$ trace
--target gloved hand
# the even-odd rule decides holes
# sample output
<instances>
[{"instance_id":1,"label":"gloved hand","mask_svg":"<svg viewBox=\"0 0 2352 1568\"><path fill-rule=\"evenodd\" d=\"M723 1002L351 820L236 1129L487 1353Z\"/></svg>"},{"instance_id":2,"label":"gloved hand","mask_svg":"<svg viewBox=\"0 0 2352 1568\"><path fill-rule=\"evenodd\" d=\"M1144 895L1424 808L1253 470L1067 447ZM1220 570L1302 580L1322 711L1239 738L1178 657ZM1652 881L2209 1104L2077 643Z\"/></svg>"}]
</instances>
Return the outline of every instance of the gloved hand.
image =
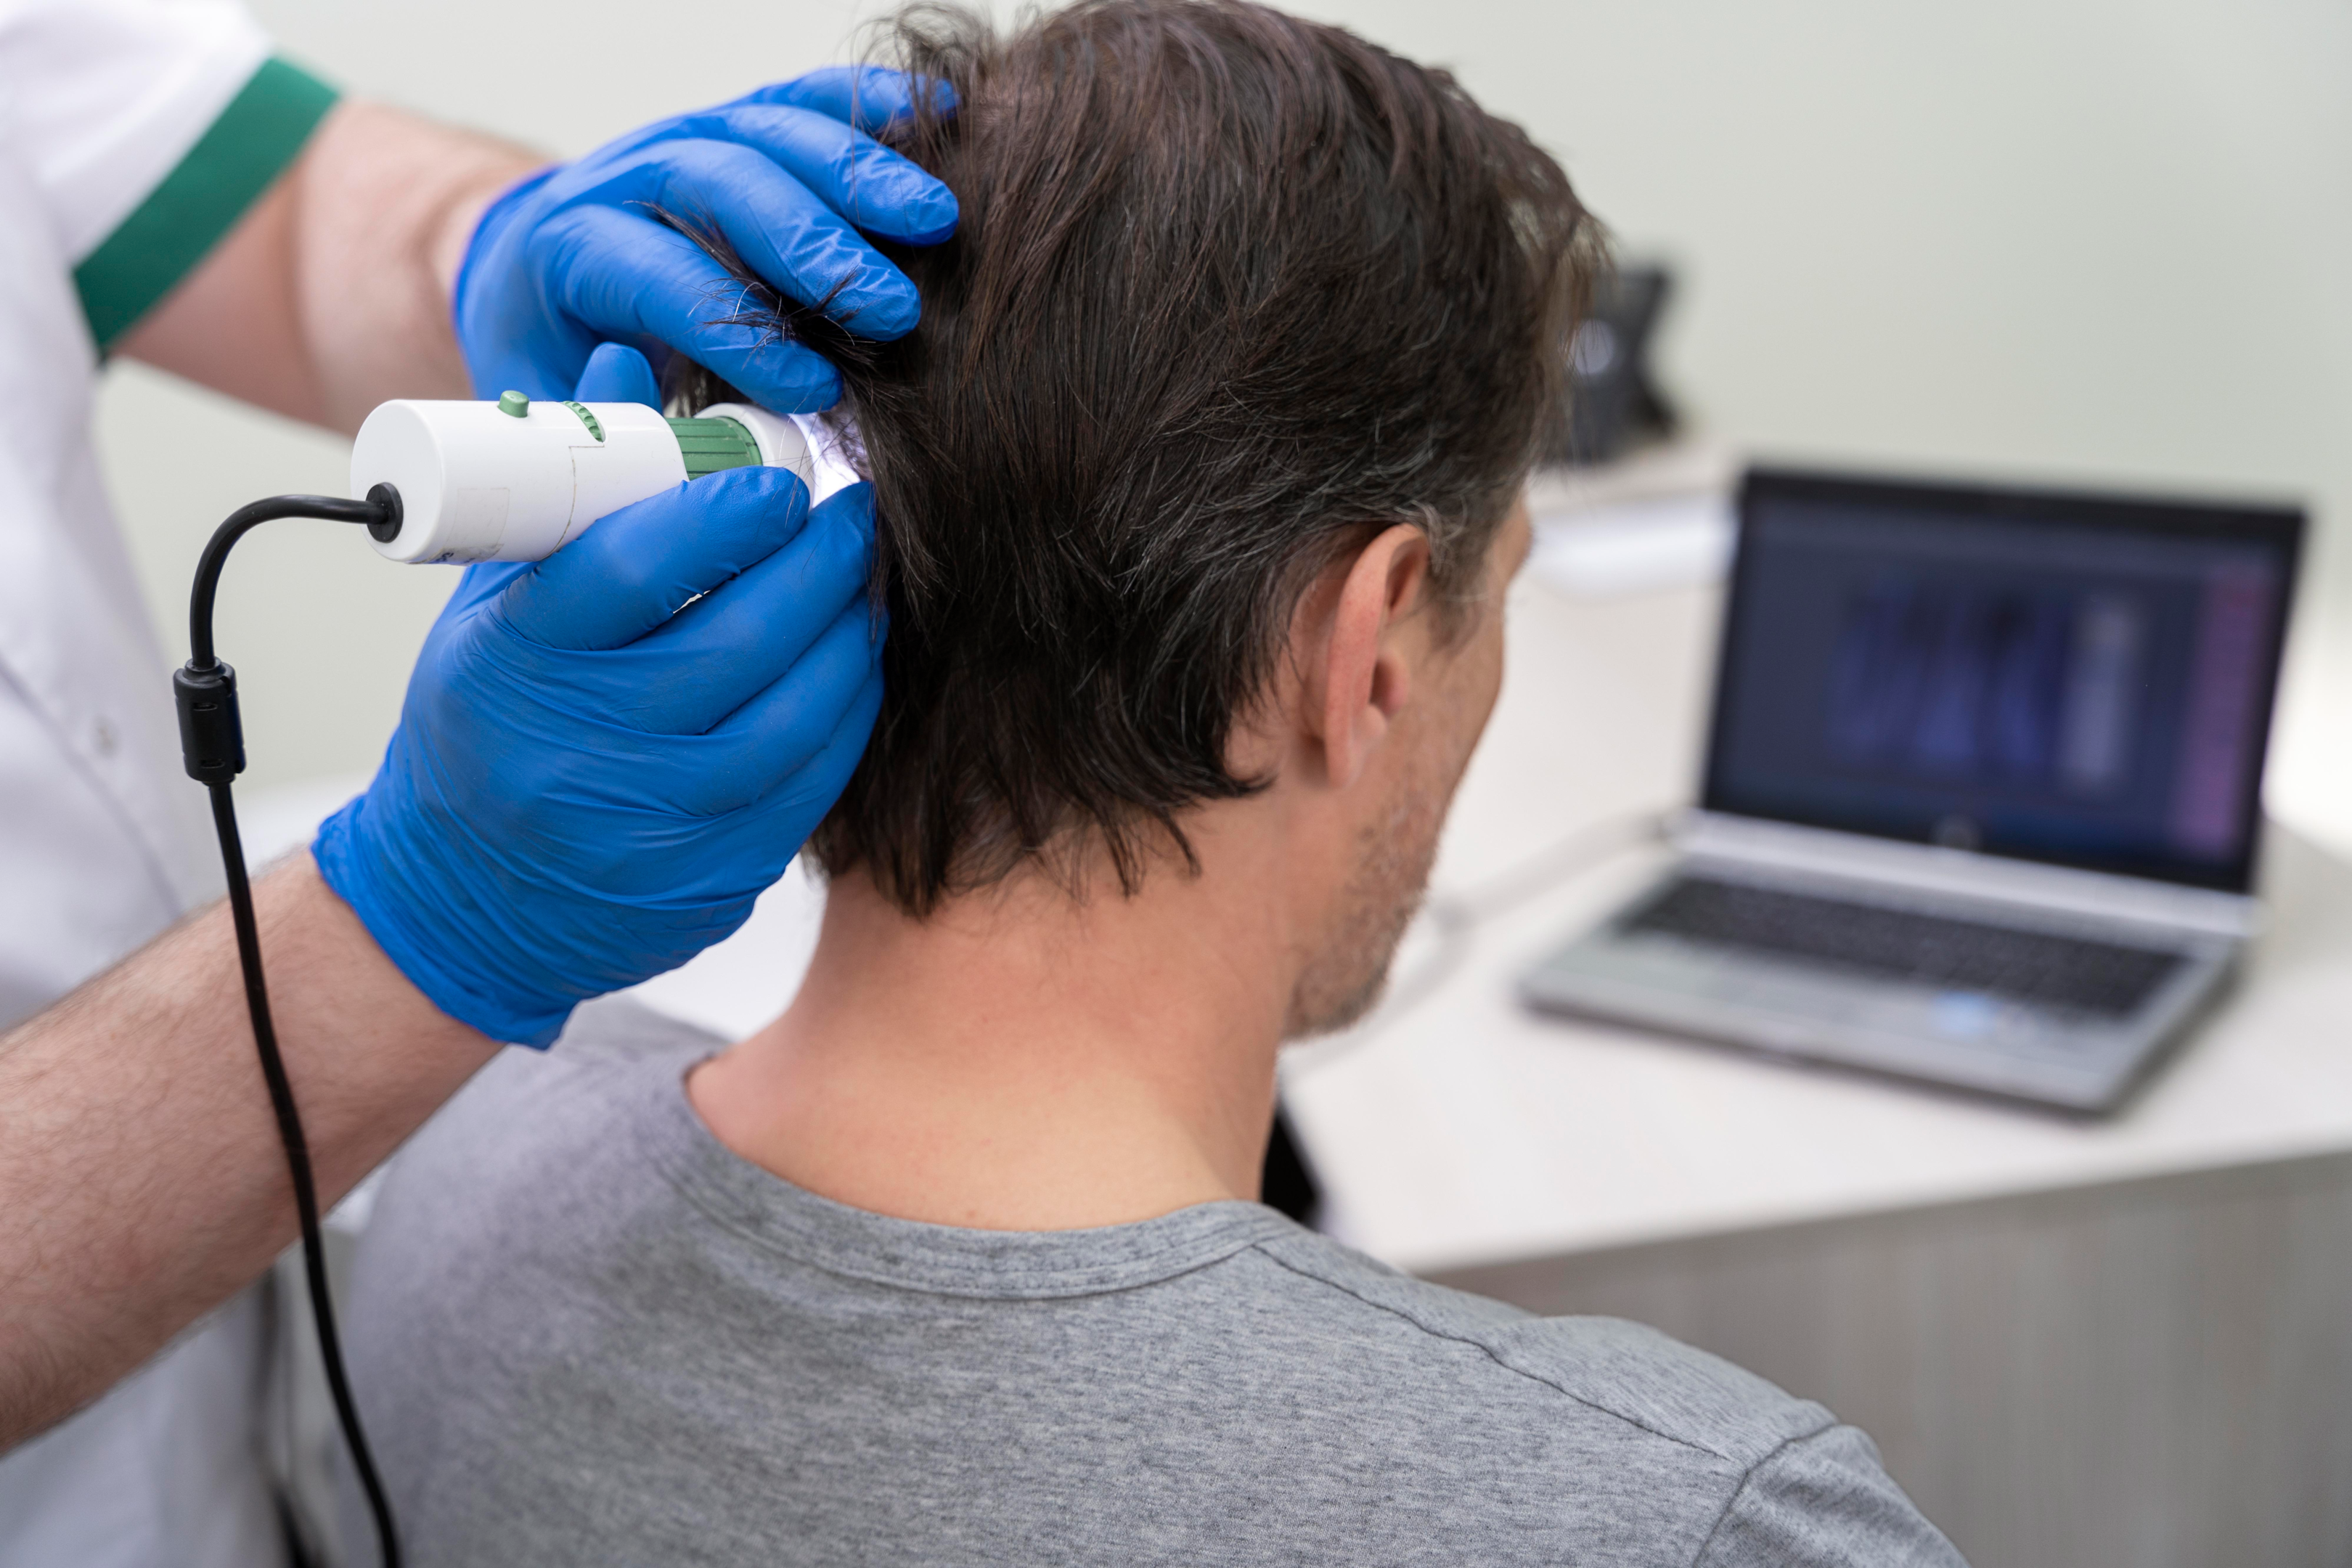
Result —
<instances>
[{"instance_id":1,"label":"gloved hand","mask_svg":"<svg viewBox=\"0 0 2352 1568\"><path fill-rule=\"evenodd\" d=\"M368 789L322 826L313 848L320 871L405 975L445 1012L504 1042L550 1044L577 1002L668 971L739 927L836 797L860 757L880 701L879 638L866 594L872 541L871 488L855 484L811 512L802 482L787 469L751 468L721 471L611 514L541 563L473 566L427 638L383 766ZM599 359L610 391L625 387L631 353Z\"/></svg>"},{"instance_id":2,"label":"gloved hand","mask_svg":"<svg viewBox=\"0 0 2352 1568\"><path fill-rule=\"evenodd\" d=\"M645 210L651 205L716 230L771 285L866 336L888 340L912 330L920 312L916 289L856 231L907 244L934 244L954 231L958 205L945 185L864 134L911 111L918 82L894 70L835 68L761 89L733 102L641 128L576 162L537 173L501 195L480 219L458 275L453 314L478 396L495 397L510 387L536 398L567 396L596 344L610 340L659 354L664 344L713 371L756 401L780 412L816 411L838 401L839 377L824 359L802 344L766 342L757 328L723 323L736 312L740 289L710 257ZM928 84L951 108L946 83Z\"/></svg>"}]
</instances>

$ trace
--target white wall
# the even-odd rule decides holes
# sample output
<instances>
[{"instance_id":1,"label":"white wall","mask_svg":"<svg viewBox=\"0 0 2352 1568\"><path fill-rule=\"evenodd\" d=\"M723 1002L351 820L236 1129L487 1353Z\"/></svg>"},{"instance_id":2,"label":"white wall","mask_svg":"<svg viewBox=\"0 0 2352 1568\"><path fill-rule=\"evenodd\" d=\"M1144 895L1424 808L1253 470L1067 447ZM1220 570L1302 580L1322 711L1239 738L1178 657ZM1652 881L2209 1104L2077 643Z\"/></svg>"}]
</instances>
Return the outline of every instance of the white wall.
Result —
<instances>
[{"instance_id":1,"label":"white wall","mask_svg":"<svg viewBox=\"0 0 2352 1568\"><path fill-rule=\"evenodd\" d=\"M2352 17L2339 0L1986 0L1964 7L1850 0L1321 0L1307 8L1416 57L1452 65L1487 105L1521 121L1559 157L1632 253L1672 259L1684 282L1664 352L1673 389L1706 424L1739 444L1783 455L2280 492L2312 499L2324 527L2274 771L2273 805L2351 841L2352 739L2352 542L2335 539L2352 507ZM709 0L686 13L585 0L555 9L508 0L253 0L289 51L355 89L570 153L639 121L838 57L869 5ZM225 595L221 646L244 668L257 783L367 766L392 722L409 656L448 580L380 565L351 539L289 524L246 549ZM294 488L341 489L339 445L126 368L106 391L102 429L119 496L171 640L202 531L244 499Z\"/></svg>"}]
</instances>

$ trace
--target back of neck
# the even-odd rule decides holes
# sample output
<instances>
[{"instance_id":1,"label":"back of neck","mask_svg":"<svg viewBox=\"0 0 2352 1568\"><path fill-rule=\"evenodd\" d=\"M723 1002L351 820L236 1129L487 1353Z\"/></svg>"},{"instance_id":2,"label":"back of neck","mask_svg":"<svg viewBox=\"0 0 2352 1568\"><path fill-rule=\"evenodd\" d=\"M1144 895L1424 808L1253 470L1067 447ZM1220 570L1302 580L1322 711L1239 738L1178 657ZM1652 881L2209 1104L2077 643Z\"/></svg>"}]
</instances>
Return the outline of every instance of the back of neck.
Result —
<instances>
[{"instance_id":1,"label":"back of neck","mask_svg":"<svg viewBox=\"0 0 2352 1568\"><path fill-rule=\"evenodd\" d=\"M933 1223L987 1229L1064 1229L1132 1222L1218 1198L1254 1198L1273 1101L1273 1065L1288 997L1285 942L1271 910L1225 908L1213 879L1159 878L1142 896L1076 901L1043 878L1024 879L953 902L919 922L888 904L863 874L851 873L833 886L817 952L793 1005L765 1029L696 1071L688 1093L707 1125L735 1152L802 1187L861 1209Z\"/></svg>"}]
</instances>

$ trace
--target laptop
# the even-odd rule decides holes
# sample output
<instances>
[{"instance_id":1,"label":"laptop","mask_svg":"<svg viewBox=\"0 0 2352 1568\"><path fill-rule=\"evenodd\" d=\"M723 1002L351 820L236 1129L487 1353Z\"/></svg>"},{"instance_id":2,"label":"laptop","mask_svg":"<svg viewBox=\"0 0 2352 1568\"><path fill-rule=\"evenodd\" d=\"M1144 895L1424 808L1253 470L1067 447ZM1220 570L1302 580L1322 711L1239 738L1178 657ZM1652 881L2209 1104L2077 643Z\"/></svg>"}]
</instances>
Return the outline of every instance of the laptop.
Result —
<instances>
[{"instance_id":1,"label":"laptop","mask_svg":"<svg viewBox=\"0 0 2352 1568\"><path fill-rule=\"evenodd\" d=\"M1656 881L1522 977L1529 1005L2095 1114L2115 1109L2224 986L2260 918L2253 892L2265 746L2305 522L2296 508L2179 501L1757 469L1745 476L1700 805L1676 829L1675 859Z\"/></svg>"}]
</instances>

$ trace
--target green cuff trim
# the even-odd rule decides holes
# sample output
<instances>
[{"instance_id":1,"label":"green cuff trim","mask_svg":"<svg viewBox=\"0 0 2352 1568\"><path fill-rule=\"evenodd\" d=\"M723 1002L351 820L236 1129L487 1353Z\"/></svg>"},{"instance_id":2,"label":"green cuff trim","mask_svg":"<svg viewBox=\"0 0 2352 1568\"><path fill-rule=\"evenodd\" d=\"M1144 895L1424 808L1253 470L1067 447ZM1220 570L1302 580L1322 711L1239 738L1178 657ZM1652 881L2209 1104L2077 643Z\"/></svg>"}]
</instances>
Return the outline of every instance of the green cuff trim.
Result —
<instances>
[{"instance_id":1,"label":"green cuff trim","mask_svg":"<svg viewBox=\"0 0 2352 1568\"><path fill-rule=\"evenodd\" d=\"M75 280L91 332L103 353L197 266L299 154L313 130L339 98L337 90L294 65L274 58L265 62L165 179L75 270Z\"/></svg>"}]
</instances>

